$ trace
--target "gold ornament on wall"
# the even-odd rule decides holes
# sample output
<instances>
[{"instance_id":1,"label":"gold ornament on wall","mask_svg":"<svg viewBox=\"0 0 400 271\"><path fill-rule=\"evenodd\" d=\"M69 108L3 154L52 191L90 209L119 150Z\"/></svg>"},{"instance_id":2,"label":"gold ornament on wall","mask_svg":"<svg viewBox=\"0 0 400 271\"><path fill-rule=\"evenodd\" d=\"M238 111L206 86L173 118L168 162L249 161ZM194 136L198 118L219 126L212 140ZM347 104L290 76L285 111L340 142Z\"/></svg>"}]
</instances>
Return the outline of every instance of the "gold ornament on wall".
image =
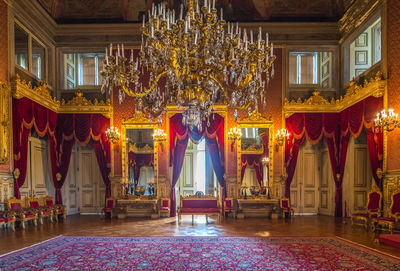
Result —
<instances>
[{"instance_id":1,"label":"gold ornament on wall","mask_svg":"<svg viewBox=\"0 0 400 271\"><path fill-rule=\"evenodd\" d=\"M10 87L5 83L0 81L0 164L8 163L9 159L9 133L10 129L9 114L9 99Z\"/></svg>"},{"instance_id":2,"label":"gold ornament on wall","mask_svg":"<svg viewBox=\"0 0 400 271\"><path fill-rule=\"evenodd\" d=\"M290 101L285 97L283 110L286 118L295 113L314 112L339 112L357 103L370 96L377 97L383 97L386 87L387 81L382 78L382 74L379 70L373 77L368 80L366 79L363 83L359 84L354 81L350 82L345 95L337 99L332 98L329 100L322 96L319 91L314 91L312 96L304 100L300 98Z\"/></svg>"}]
</instances>

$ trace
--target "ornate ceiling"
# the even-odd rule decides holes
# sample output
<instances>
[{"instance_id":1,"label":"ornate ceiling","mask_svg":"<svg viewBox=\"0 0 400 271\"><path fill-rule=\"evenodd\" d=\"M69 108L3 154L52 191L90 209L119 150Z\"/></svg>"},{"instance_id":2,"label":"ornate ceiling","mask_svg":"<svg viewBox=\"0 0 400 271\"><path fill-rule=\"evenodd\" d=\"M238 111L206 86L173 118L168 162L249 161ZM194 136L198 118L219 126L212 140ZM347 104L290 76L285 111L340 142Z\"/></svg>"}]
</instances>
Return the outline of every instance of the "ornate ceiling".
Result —
<instances>
[{"instance_id":1,"label":"ornate ceiling","mask_svg":"<svg viewBox=\"0 0 400 271\"><path fill-rule=\"evenodd\" d=\"M225 16L228 20L233 21L253 22L254 21L337 21L355 0L216 0L216 8L223 7ZM144 12L150 8L153 1L158 4L159 0L37 0L44 9L59 23L102 23L131 22L140 21ZM166 0L169 7L178 10L181 0Z\"/></svg>"}]
</instances>

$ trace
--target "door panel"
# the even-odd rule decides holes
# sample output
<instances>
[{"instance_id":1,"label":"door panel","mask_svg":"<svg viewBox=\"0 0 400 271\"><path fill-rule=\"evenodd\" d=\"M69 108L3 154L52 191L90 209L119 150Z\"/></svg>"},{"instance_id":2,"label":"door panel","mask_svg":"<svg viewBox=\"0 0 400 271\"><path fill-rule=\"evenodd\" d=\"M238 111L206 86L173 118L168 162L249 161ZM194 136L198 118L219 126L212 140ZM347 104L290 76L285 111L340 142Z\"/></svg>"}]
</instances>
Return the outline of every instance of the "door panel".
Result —
<instances>
[{"instance_id":1,"label":"door panel","mask_svg":"<svg viewBox=\"0 0 400 271\"><path fill-rule=\"evenodd\" d=\"M69 168L65 182L63 186L63 201L67 208L67 215L79 213L79 201L78 192L77 179L78 175L77 173L78 171L76 154L77 155L76 147L74 146L71 156L70 164Z\"/></svg>"},{"instance_id":2,"label":"door panel","mask_svg":"<svg viewBox=\"0 0 400 271\"><path fill-rule=\"evenodd\" d=\"M105 186L101 176L100 170L97 161L94 151L90 146L78 149L79 162L78 181L79 179L78 185L80 209L80 213L100 213L104 206L105 200Z\"/></svg>"}]
</instances>

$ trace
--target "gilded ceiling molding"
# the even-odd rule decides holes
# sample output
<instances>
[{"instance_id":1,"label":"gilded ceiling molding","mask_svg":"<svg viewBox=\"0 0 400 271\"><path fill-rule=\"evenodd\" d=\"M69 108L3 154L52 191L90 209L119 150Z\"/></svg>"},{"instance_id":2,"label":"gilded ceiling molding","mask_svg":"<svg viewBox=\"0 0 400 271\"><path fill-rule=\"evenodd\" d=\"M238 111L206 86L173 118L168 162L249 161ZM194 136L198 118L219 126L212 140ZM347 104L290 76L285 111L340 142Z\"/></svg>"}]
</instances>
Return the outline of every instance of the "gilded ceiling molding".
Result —
<instances>
[{"instance_id":1,"label":"gilded ceiling molding","mask_svg":"<svg viewBox=\"0 0 400 271\"><path fill-rule=\"evenodd\" d=\"M62 98L60 107L58 111L60 113L98 113L103 115L106 117L111 118L112 112L112 107L110 99L98 101L96 98L94 101L86 99L81 91L77 91L74 97L70 100L66 101Z\"/></svg>"},{"instance_id":2,"label":"gilded ceiling molding","mask_svg":"<svg viewBox=\"0 0 400 271\"><path fill-rule=\"evenodd\" d=\"M353 81L351 81L345 95L340 97L340 99L335 99L333 98L329 101L320 95L318 91L313 92L313 96L307 99L303 100L300 97L297 101L293 100L289 101L286 97L284 103L283 110L286 118L295 113L303 113L340 112L370 96L377 97L383 97L387 82L386 80L382 79L382 74L379 70L375 76L369 80L366 79L363 84L357 84Z\"/></svg>"},{"instance_id":3,"label":"gilded ceiling molding","mask_svg":"<svg viewBox=\"0 0 400 271\"><path fill-rule=\"evenodd\" d=\"M77 91L72 99L67 101L63 99L61 101L51 96L47 83L41 83L38 87L33 87L31 82L27 82L21 79L17 73L15 81L12 84L12 94L14 98L19 99L25 97L57 113L96 113L104 115L106 117L111 118L112 112L112 107L110 99L98 101L96 98L92 101L84 97L82 91Z\"/></svg>"},{"instance_id":4,"label":"gilded ceiling molding","mask_svg":"<svg viewBox=\"0 0 400 271\"><path fill-rule=\"evenodd\" d=\"M9 114L9 95L10 89L9 85L5 83L0 81L0 164L4 164L8 163L9 159L9 133L10 129Z\"/></svg>"}]
</instances>

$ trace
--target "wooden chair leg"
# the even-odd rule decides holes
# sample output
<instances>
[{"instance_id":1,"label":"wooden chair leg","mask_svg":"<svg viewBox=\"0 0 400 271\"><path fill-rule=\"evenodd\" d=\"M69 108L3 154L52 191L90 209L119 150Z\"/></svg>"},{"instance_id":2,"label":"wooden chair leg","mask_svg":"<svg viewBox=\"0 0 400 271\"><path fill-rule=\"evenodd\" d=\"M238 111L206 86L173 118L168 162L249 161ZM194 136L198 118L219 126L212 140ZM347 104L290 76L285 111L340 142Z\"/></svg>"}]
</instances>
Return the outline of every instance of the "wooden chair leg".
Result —
<instances>
[{"instance_id":1,"label":"wooden chair leg","mask_svg":"<svg viewBox=\"0 0 400 271\"><path fill-rule=\"evenodd\" d=\"M23 229L25 229L25 220L21 220L21 224Z\"/></svg>"},{"instance_id":2,"label":"wooden chair leg","mask_svg":"<svg viewBox=\"0 0 400 271\"><path fill-rule=\"evenodd\" d=\"M15 231L15 221L11 222L10 224L12 231Z\"/></svg>"}]
</instances>

